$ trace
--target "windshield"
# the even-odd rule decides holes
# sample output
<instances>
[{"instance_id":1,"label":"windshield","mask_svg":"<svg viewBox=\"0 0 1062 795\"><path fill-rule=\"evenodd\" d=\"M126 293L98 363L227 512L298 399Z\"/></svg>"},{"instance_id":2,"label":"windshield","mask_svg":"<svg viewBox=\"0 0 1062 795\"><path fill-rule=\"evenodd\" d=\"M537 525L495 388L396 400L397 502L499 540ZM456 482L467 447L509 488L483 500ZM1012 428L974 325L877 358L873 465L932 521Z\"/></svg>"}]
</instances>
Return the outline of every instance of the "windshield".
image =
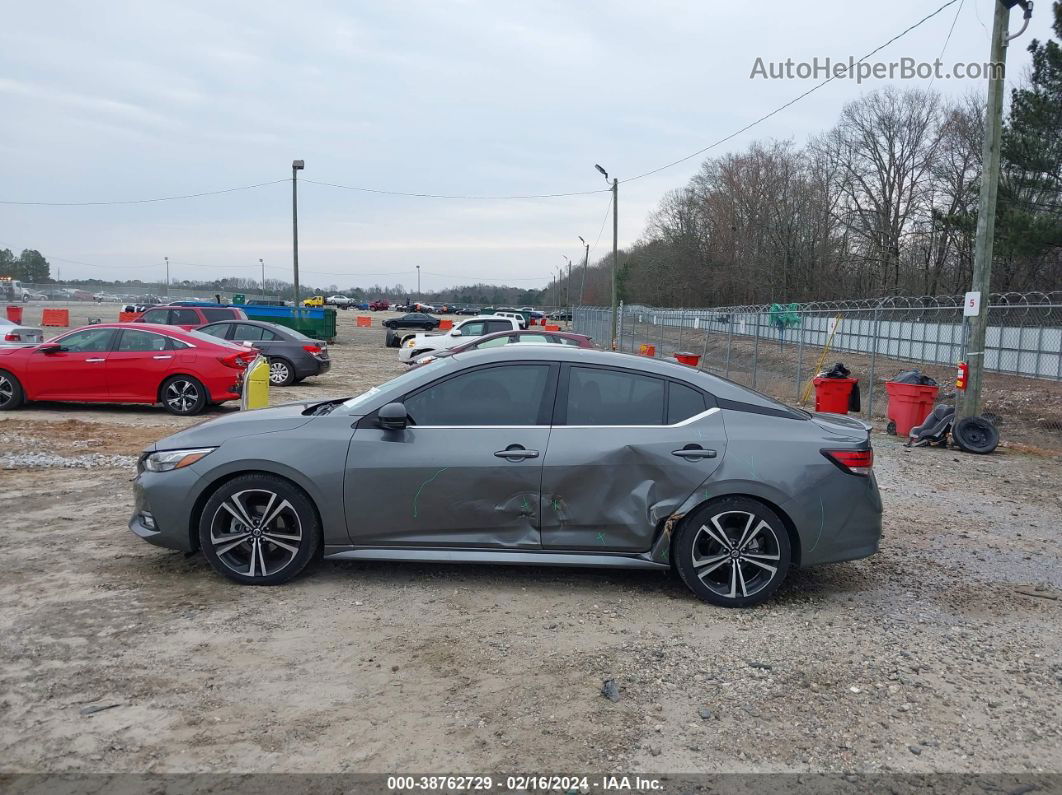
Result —
<instances>
[{"instance_id":1,"label":"windshield","mask_svg":"<svg viewBox=\"0 0 1062 795\"><path fill-rule=\"evenodd\" d=\"M411 373L421 374L429 370L438 368L446 364L443 360L437 359L433 361L409 370L384 383L347 400L343 403L343 407L349 410L358 409L369 402L380 393L390 388L404 379L408 379Z\"/></svg>"}]
</instances>

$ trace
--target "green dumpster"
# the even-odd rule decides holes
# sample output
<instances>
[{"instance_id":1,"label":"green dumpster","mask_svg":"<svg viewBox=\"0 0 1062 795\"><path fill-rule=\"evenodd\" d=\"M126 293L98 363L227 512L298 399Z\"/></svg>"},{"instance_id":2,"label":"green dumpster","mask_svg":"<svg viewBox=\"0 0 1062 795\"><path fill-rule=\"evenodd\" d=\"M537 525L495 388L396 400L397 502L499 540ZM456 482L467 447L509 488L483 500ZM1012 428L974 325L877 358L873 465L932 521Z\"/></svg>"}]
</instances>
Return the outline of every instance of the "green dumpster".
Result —
<instances>
[{"instance_id":1,"label":"green dumpster","mask_svg":"<svg viewBox=\"0 0 1062 795\"><path fill-rule=\"evenodd\" d=\"M243 309L249 319L278 324L294 329L315 339L331 342L335 339L337 326L336 313L335 308L301 308L278 306L245 305Z\"/></svg>"}]
</instances>

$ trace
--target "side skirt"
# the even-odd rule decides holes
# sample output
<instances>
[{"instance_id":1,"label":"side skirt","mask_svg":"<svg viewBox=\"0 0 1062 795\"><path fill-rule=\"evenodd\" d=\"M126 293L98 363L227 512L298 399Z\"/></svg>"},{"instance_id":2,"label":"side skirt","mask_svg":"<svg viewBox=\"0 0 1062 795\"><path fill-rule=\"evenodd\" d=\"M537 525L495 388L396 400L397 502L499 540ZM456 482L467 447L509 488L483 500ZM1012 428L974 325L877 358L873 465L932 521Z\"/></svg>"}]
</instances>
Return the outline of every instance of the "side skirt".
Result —
<instances>
[{"instance_id":1,"label":"side skirt","mask_svg":"<svg viewBox=\"0 0 1062 795\"><path fill-rule=\"evenodd\" d=\"M642 556L615 554L611 555L569 552L554 552L504 551L479 549L425 548L355 548L336 546L325 546L324 559L341 560L362 560L460 563L578 567L596 567L666 571L669 564L656 562Z\"/></svg>"}]
</instances>

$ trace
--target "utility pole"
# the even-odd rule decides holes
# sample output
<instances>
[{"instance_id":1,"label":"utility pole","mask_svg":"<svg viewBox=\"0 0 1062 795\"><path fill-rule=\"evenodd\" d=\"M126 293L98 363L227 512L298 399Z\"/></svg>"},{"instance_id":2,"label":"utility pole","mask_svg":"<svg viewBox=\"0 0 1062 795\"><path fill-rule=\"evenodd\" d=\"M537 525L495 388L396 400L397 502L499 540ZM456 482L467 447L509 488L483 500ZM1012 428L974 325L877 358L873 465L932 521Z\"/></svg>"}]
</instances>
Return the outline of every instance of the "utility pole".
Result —
<instances>
[{"instance_id":1,"label":"utility pole","mask_svg":"<svg viewBox=\"0 0 1062 795\"><path fill-rule=\"evenodd\" d=\"M611 272L611 350L617 350L617 320L618 316L617 307L617 275L618 253L618 178L613 178L611 183L613 215L613 252ZM595 163L595 168L608 180L608 172L601 166Z\"/></svg>"},{"instance_id":2,"label":"utility pole","mask_svg":"<svg viewBox=\"0 0 1062 795\"><path fill-rule=\"evenodd\" d=\"M571 259L566 257L568 261L568 271L566 285L566 311L570 313L571 311Z\"/></svg>"},{"instance_id":3,"label":"utility pole","mask_svg":"<svg viewBox=\"0 0 1062 795\"><path fill-rule=\"evenodd\" d=\"M985 354L985 341L988 316L997 198L1000 173L1000 150L1007 47L1010 38L1007 31L1010 9L1020 3L1025 13L1025 25L1017 35L1024 31L1032 12L1032 4L1026 0L996 0L990 46L989 61L992 69L989 81L986 116L985 135L982 152L982 177L977 227L976 231L972 291L980 294L979 309L976 315L970 317L967 353L969 373L966 391L962 401L956 401L956 421L963 417L975 416L980 413Z\"/></svg>"},{"instance_id":4,"label":"utility pole","mask_svg":"<svg viewBox=\"0 0 1062 795\"><path fill-rule=\"evenodd\" d=\"M578 236L584 247L584 263L580 290L579 295L579 302L582 306L584 302L584 295L586 274L588 265L589 245L581 236Z\"/></svg>"},{"instance_id":5,"label":"utility pole","mask_svg":"<svg viewBox=\"0 0 1062 795\"><path fill-rule=\"evenodd\" d=\"M170 279L169 262L168 255L164 257L166 269L166 296L168 297L170 290Z\"/></svg>"},{"instance_id":6,"label":"utility pole","mask_svg":"<svg viewBox=\"0 0 1062 795\"><path fill-rule=\"evenodd\" d=\"M265 269L264 266L264 261L261 257L259 260L261 268L262 280L261 279L262 289L262 294L264 298L266 291Z\"/></svg>"},{"instance_id":7,"label":"utility pole","mask_svg":"<svg viewBox=\"0 0 1062 795\"><path fill-rule=\"evenodd\" d=\"M297 196L297 171L304 169L304 160L294 160L292 164L293 214L293 253L294 305L297 310L300 305L299 295L300 295L298 250Z\"/></svg>"},{"instance_id":8,"label":"utility pole","mask_svg":"<svg viewBox=\"0 0 1062 795\"><path fill-rule=\"evenodd\" d=\"M417 292L418 300L422 299L421 298L421 266L417 264L416 268L417 272Z\"/></svg>"}]
</instances>

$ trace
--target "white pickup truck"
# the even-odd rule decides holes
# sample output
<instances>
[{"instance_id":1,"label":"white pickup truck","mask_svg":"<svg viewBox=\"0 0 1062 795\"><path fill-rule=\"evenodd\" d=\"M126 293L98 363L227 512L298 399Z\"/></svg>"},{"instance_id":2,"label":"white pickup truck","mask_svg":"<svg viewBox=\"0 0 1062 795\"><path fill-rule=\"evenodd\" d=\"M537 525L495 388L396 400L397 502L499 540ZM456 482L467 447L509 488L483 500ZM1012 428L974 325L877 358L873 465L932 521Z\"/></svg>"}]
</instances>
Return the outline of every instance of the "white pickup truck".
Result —
<instances>
[{"instance_id":1,"label":"white pickup truck","mask_svg":"<svg viewBox=\"0 0 1062 795\"><path fill-rule=\"evenodd\" d=\"M446 332L441 334L419 333L405 341L399 351L399 361L406 364L412 364L421 356L430 352L448 349L485 335L503 331L520 331L520 325L516 319L491 315L489 316L476 316L462 321Z\"/></svg>"}]
</instances>

